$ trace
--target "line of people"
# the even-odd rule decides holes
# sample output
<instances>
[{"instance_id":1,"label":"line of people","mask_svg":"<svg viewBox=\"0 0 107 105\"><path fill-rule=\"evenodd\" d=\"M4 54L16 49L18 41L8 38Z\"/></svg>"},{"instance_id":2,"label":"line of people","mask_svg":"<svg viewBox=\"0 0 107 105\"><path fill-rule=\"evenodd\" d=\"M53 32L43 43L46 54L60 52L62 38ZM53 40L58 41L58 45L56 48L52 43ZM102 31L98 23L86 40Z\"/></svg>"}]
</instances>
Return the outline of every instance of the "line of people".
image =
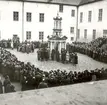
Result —
<instances>
[{"instance_id":1,"label":"line of people","mask_svg":"<svg viewBox=\"0 0 107 105\"><path fill-rule=\"evenodd\" d=\"M84 54L85 54L96 60L106 63L107 63L107 38L99 38L89 43L76 42L72 43L74 44L68 45L68 49L74 51L74 52L78 52Z\"/></svg>"},{"instance_id":2,"label":"line of people","mask_svg":"<svg viewBox=\"0 0 107 105\"><path fill-rule=\"evenodd\" d=\"M37 51L37 56L38 60L42 60L40 61L47 60L45 61L49 60L53 60L54 61L55 60L59 62L65 63L69 63L78 64L78 58L77 53L71 52L67 53L67 50L63 49L61 49L61 55L58 50L54 50L54 48L50 54L50 52L48 48L42 48Z\"/></svg>"}]
</instances>

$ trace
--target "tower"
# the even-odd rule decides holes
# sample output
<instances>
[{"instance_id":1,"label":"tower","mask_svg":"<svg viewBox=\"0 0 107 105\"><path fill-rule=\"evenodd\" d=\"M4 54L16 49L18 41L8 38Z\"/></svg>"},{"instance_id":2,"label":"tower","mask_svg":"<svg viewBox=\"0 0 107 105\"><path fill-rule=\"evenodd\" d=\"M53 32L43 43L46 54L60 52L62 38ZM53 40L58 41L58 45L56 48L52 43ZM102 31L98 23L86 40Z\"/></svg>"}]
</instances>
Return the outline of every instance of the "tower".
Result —
<instances>
[{"instance_id":1,"label":"tower","mask_svg":"<svg viewBox=\"0 0 107 105\"><path fill-rule=\"evenodd\" d=\"M62 47L63 48L66 49L66 41L67 37L62 35L61 22L62 24L62 16L61 18L57 12L57 15L54 19L53 17L54 23L53 34L50 36L48 36L48 44L50 49L50 53L54 48L55 51L58 50L60 54L61 52Z\"/></svg>"},{"instance_id":2,"label":"tower","mask_svg":"<svg viewBox=\"0 0 107 105\"><path fill-rule=\"evenodd\" d=\"M54 19L53 17L54 22L53 35L60 36L61 36L62 32L61 26L62 16L61 18L57 12L57 15Z\"/></svg>"}]
</instances>

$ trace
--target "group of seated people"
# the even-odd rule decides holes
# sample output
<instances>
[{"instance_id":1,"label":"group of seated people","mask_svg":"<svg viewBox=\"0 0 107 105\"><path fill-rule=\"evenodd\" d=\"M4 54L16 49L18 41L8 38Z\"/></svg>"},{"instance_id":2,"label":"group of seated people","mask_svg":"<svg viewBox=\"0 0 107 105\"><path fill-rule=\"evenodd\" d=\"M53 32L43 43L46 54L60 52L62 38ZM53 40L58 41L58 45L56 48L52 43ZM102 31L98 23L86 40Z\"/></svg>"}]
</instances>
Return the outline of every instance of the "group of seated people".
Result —
<instances>
[{"instance_id":1,"label":"group of seated people","mask_svg":"<svg viewBox=\"0 0 107 105\"><path fill-rule=\"evenodd\" d=\"M107 63L107 38L99 38L89 43L77 42L72 43L74 44L69 45L69 49L75 51L73 52L78 52L84 54L85 54L96 60L106 63Z\"/></svg>"},{"instance_id":2,"label":"group of seated people","mask_svg":"<svg viewBox=\"0 0 107 105\"><path fill-rule=\"evenodd\" d=\"M41 70L38 68L37 68L29 62L27 63L22 62L17 59L15 55L12 54L8 51L2 48L0 48L0 73L3 74L4 77L8 75L9 76L11 81L16 81L21 83L22 85L22 91L27 90L34 89L51 87L58 86L66 85L71 84L86 82L93 80L100 80L107 79L107 69L103 68L102 69L98 69L98 68L94 70L85 70L80 72L75 71L59 70L61 69L53 70L49 71L49 72Z\"/></svg>"}]
</instances>

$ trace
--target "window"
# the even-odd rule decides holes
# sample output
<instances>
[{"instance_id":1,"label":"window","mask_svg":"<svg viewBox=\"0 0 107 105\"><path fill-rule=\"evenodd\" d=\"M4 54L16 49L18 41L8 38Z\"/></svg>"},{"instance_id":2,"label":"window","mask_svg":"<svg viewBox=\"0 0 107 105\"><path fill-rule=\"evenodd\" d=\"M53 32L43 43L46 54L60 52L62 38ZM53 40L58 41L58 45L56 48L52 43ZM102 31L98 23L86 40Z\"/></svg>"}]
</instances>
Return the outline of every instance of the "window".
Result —
<instances>
[{"instance_id":1,"label":"window","mask_svg":"<svg viewBox=\"0 0 107 105\"><path fill-rule=\"evenodd\" d=\"M14 33L13 38L17 38L17 35L15 34Z\"/></svg>"},{"instance_id":2,"label":"window","mask_svg":"<svg viewBox=\"0 0 107 105\"><path fill-rule=\"evenodd\" d=\"M31 38L31 31L27 31L26 34L26 40L32 39Z\"/></svg>"},{"instance_id":3,"label":"window","mask_svg":"<svg viewBox=\"0 0 107 105\"><path fill-rule=\"evenodd\" d=\"M107 30L103 30L103 37L107 37Z\"/></svg>"},{"instance_id":4,"label":"window","mask_svg":"<svg viewBox=\"0 0 107 105\"><path fill-rule=\"evenodd\" d=\"M59 12L63 12L63 5L59 5Z\"/></svg>"},{"instance_id":5,"label":"window","mask_svg":"<svg viewBox=\"0 0 107 105\"><path fill-rule=\"evenodd\" d=\"M78 29L77 34L77 39L81 38L80 37L80 29Z\"/></svg>"},{"instance_id":6,"label":"window","mask_svg":"<svg viewBox=\"0 0 107 105\"><path fill-rule=\"evenodd\" d=\"M75 40L74 39L74 37L71 37L71 41Z\"/></svg>"},{"instance_id":7,"label":"window","mask_svg":"<svg viewBox=\"0 0 107 105\"><path fill-rule=\"evenodd\" d=\"M103 9L99 9L98 20L98 21L102 21Z\"/></svg>"},{"instance_id":8,"label":"window","mask_svg":"<svg viewBox=\"0 0 107 105\"><path fill-rule=\"evenodd\" d=\"M83 22L83 12L81 12L80 15L80 22Z\"/></svg>"},{"instance_id":9,"label":"window","mask_svg":"<svg viewBox=\"0 0 107 105\"><path fill-rule=\"evenodd\" d=\"M87 39L87 29L85 29L84 32L84 38Z\"/></svg>"},{"instance_id":10,"label":"window","mask_svg":"<svg viewBox=\"0 0 107 105\"><path fill-rule=\"evenodd\" d=\"M39 16L39 20L40 22L44 22L44 13L40 13Z\"/></svg>"},{"instance_id":11,"label":"window","mask_svg":"<svg viewBox=\"0 0 107 105\"><path fill-rule=\"evenodd\" d=\"M92 11L88 11L88 22L91 22L92 15Z\"/></svg>"},{"instance_id":12,"label":"window","mask_svg":"<svg viewBox=\"0 0 107 105\"><path fill-rule=\"evenodd\" d=\"M70 33L74 33L74 27L70 27Z\"/></svg>"},{"instance_id":13,"label":"window","mask_svg":"<svg viewBox=\"0 0 107 105\"><path fill-rule=\"evenodd\" d=\"M75 10L72 10L71 12L71 16L74 17L75 17Z\"/></svg>"},{"instance_id":14,"label":"window","mask_svg":"<svg viewBox=\"0 0 107 105\"><path fill-rule=\"evenodd\" d=\"M93 30L93 40L96 39L96 30Z\"/></svg>"},{"instance_id":15,"label":"window","mask_svg":"<svg viewBox=\"0 0 107 105\"><path fill-rule=\"evenodd\" d=\"M13 19L14 21L18 21L19 19L19 12L13 12Z\"/></svg>"},{"instance_id":16,"label":"window","mask_svg":"<svg viewBox=\"0 0 107 105\"><path fill-rule=\"evenodd\" d=\"M39 40L43 40L44 38L44 32L39 32Z\"/></svg>"},{"instance_id":17,"label":"window","mask_svg":"<svg viewBox=\"0 0 107 105\"><path fill-rule=\"evenodd\" d=\"M29 12L27 12L26 15L26 21L31 22L32 14Z\"/></svg>"}]
</instances>

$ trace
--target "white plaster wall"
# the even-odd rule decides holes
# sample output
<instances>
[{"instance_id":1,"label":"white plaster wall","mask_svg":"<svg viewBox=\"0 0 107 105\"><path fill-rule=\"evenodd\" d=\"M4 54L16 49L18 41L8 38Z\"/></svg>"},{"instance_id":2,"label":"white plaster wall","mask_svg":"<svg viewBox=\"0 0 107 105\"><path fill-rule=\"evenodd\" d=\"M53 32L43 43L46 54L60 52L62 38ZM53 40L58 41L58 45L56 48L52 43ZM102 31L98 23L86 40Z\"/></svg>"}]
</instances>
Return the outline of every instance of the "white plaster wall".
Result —
<instances>
[{"instance_id":1,"label":"white plaster wall","mask_svg":"<svg viewBox=\"0 0 107 105\"><path fill-rule=\"evenodd\" d=\"M31 39L32 40L39 40L39 31L43 31L44 33L44 40L47 40L47 36L52 34L53 30L52 30L54 26L53 17L54 16L56 16L57 12L58 9L56 5L43 4L39 3L29 3L25 2L24 5L24 39L26 39L26 31L31 31L32 34ZM32 14L32 20L31 22L27 22L26 19L26 12L31 12ZM39 22L39 13L44 13L44 22Z\"/></svg>"},{"instance_id":2,"label":"white plaster wall","mask_svg":"<svg viewBox=\"0 0 107 105\"><path fill-rule=\"evenodd\" d=\"M102 1L98 2L97 2L85 5L79 7L78 18L78 29L80 29L80 37L79 41L84 41L88 42L92 40L92 37L93 29L96 29L96 38L98 37L102 37L103 35L103 29L107 29L107 0ZM99 22L98 19L98 15L99 9L103 9L103 16L102 21ZM92 21L90 22L88 22L88 11L92 11ZM83 21L81 24L80 21L80 12L83 12ZM84 29L87 29L87 40L84 39Z\"/></svg>"},{"instance_id":3,"label":"white plaster wall","mask_svg":"<svg viewBox=\"0 0 107 105\"><path fill-rule=\"evenodd\" d=\"M26 31L29 30L27 31L32 31L32 36L31 40L39 40L39 31L44 31L44 41L48 40L47 39L47 36L50 35L52 35L54 26L54 22L53 18L56 17L57 14L59 10L59 5L50 4L36 3L31 3L25 2L24 5L24 39L26 39ZM62 34L67 36L69 38L66 40L70 42L71 37L75 37L76 33L76 19L77 19L75 15L75 17L71 17L71 10L73 9L75 10L75 14L77 14L76 11L77 13L76 7L70 6L64 6L63 8L63 12L58 14L62 17ZM31 22L27 22L26 19L26 12L31 12L32 14L32 20ZM44 13L45 18L44 22L39 22L39 13ZM74 34L70 34L70 27L74 27L75 31Z\"/></svg>"},{"instance_id":4,"label":"white plaster wall","mask_svg":"<svg viewBox=\"0 0 107 105\"><path fill-rule=\"evenodd\" d=\"M7 38L11 39L13 36L13 34L17 34L20 38L22 41L22 3L21 2L9 1L0 1L0 27L1 35L1 39L9 39ZM18 11L19 13L19 21L13 21L13 11Z\"/></svg>"},{"instance_id":5,"label":"white plaster wall","mask_svg":"<svg viewBox=\"0 0 107 105\"><path fill-rule=\"evenodd\" d=\"M48 4L40 3L28 2L24 2L24 29L22 32L22 2L12 1L0 1L0 25L1 39L5 39L12 38L13 36L13 34L17 34L20 38L21 42L24 35L24 40L26 40L26 31L31 31L31 40L35 40L38 41L39 39L39 31L44 31L44 41L46 41L48 35L52 35L53 31L54 23L53 18L56 17L57 14L59 10L59 5L55 4ZM76 24L77 18L76 14L77 10L76 7L72 6L64 6L63 8L63 12L58 14L62 17L62 34L67 36L68 37L67 41L71 42L71 37L74 37L75 40L76 32ZM19 21L13 21L13 11L18 11L19 13ZM27 22L26 19L26 12L31 12L32 14L32 20L31 22ZM44 13L45 19L45 21L43 22L39 22L39 13ZM70 31L70 27L74 27L75 31L74 34L71 34ZM75 11L75 17L71 17L71 10L74 9ZM23 36L23 32L24 30L24 34Z\"/></svg>"},{"instance_id":6,"label":"white plaster wall","mask_svg":"<svg viewBox=\"0 0 107 105\"><path fill-rule=\"evenodd\" d=\"M76 30L77 26L76 28L77 16L77 7L69 6L64 6L64 11L62 15L63 20L62 23L63 34L68 37L67 41L70 42L71 42L71 37L74 37L74 41L76 38ZM75 17L72 17L71 14L71 10L75 10ZM74 33L72 33L74 34L70 33L70 27L74 27Z\"/></svg>"}]
</instances>

